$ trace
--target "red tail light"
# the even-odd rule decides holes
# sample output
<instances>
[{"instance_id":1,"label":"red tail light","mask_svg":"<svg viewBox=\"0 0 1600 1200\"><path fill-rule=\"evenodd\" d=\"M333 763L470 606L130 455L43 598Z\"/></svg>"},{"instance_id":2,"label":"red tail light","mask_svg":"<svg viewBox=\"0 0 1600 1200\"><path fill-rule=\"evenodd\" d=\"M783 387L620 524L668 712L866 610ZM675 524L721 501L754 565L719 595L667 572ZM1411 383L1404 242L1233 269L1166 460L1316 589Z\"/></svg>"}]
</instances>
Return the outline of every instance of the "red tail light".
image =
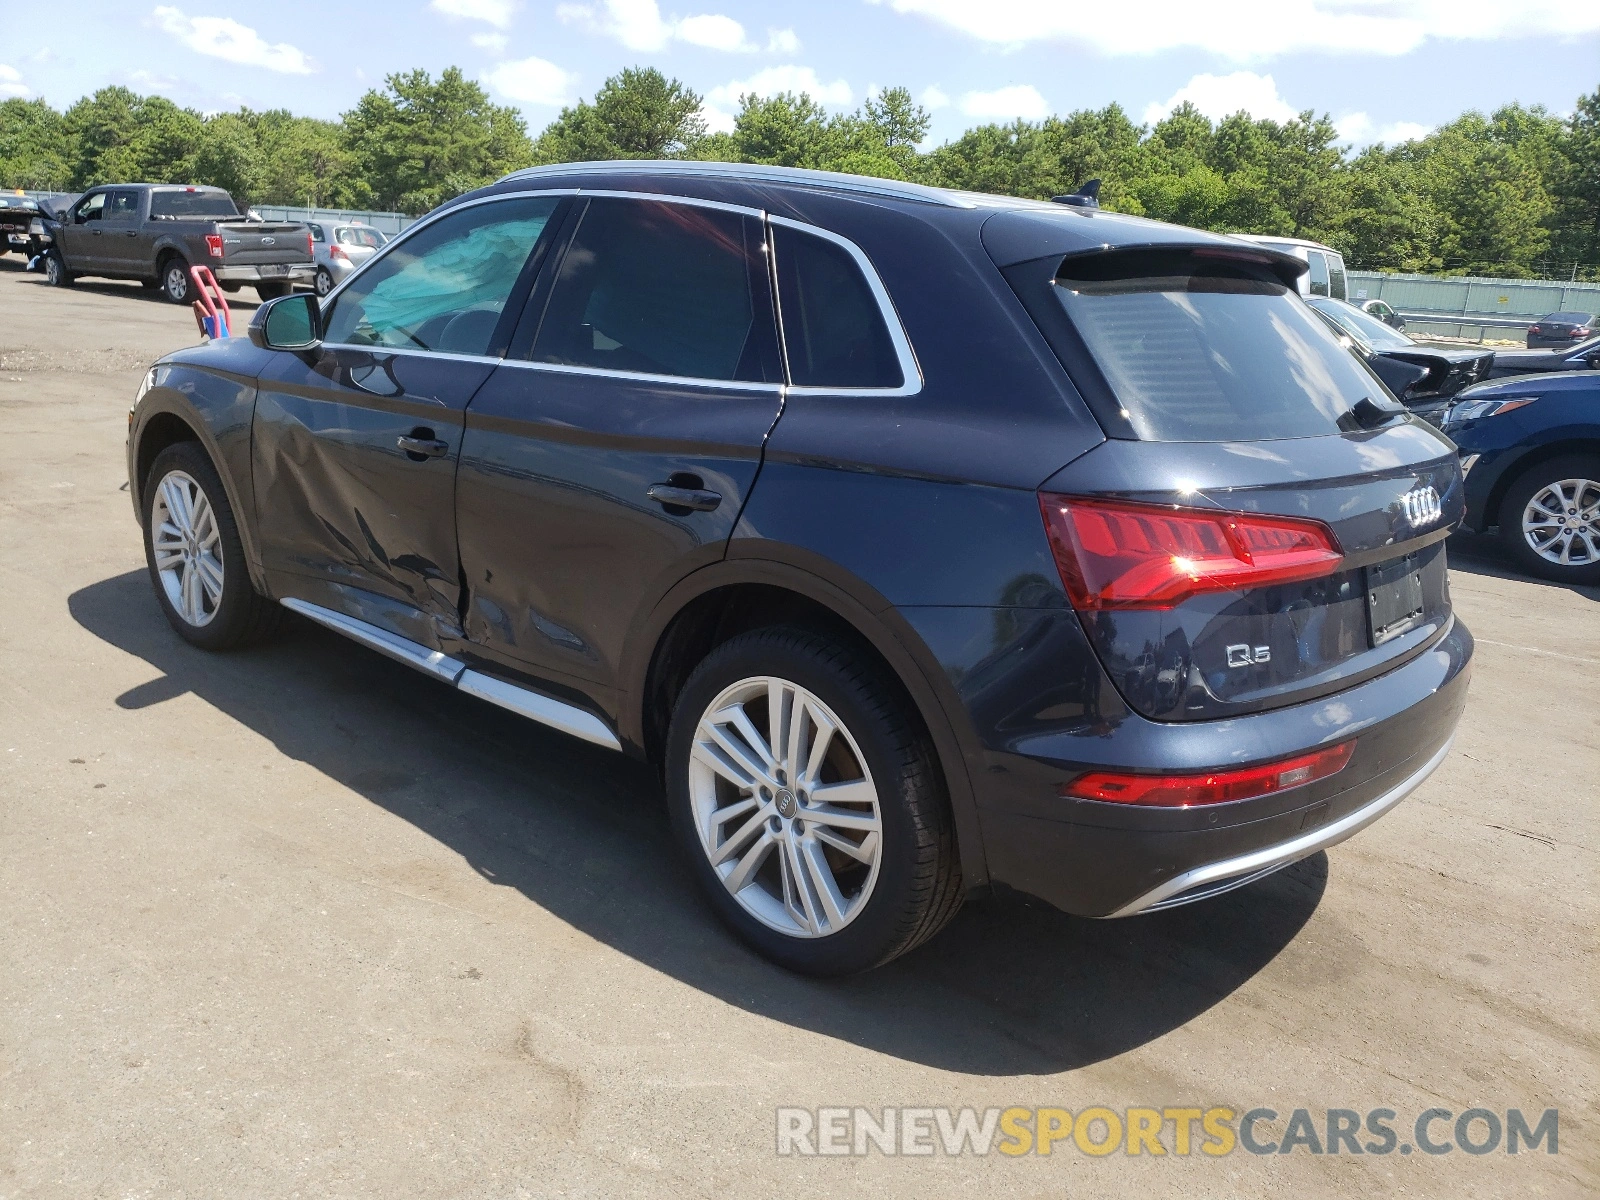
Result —
<instances>
[{"instance_id":1,"label":"red tail light","mask_svg":"<svg viewBox=\"0 0 1600 1200\"><path fill-rule=\"evenodd\" d=\"M308 256L314 257L314 238L312 232L308 229L306 234L307 240L307 250Z\"/></svg>"},{"instance_id":2,"label":"red tail light","mask_svg":"<svg viewBox=\"0 0 1600 1200\"><path fill-rule=\"evenodd\" d=\"M1073 606L1081 611L1134 608L1168 609L1199 593L1238 590L1310 579L1333 573L1343 556L1332 530L1316 520L1088 499L1040 493L1041 510L1063 583Z\"/></svg>"},{"instance_id":3,"label":"red tail light","mask_svg":"<svg viewBox=\"0 0 1600 1200\"><path fill-rule=\"evenodd\" d=\"M1541 328L1537 325L1529 326L1528 332L1531 334L1537 334L1541 332Z\"/></svg>"},{"instance_id":4,"label":"red tail light","mask_svg":"<svg viewBox=\"0 0 1600 1200\"><path fill-rule=\"evenodd\" d=\"M219 235L205 235L205 242L209 256L216 258L222 258L224 253L223 244L223 238Z\"/></svg>"},{"instance_id":5,"label":"red tail light","mask_svg":"<svg viewBox=\"0 0 1600 1200\"><path fill-rule=\"evenodd\" d=\"M331 259L349 261L349 257L343 249L336 245L329 246L329 255Z\"/></svg>"},{"instance_id":6,"label":"red tail light","mask_svg":"<svg viewBox=\"0 0 1600 1200\"><path fill-rule=\"evenodd\" d=\"M1187 807L1250 799L1294 789L1341 772L1350 759L1356 742L1353 741L1276 762L1245 768L1193 774L1165 775L1093 771L1059 788L1064 797L1156 807Z\"/></svg>"}]
</instances>

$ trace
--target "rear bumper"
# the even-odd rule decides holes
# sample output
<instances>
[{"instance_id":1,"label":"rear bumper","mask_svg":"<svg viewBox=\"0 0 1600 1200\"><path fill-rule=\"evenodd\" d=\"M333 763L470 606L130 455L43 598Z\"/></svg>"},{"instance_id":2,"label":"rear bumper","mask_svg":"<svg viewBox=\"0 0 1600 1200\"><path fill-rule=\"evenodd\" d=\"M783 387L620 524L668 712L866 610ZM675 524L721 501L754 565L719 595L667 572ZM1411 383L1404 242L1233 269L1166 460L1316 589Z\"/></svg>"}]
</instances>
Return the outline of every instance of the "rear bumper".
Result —
<instances>
[{"instance_id":1,"label":"rear bumper","mask_svg":"<svg viewBox=\"0 0 1600 1200\"><path fill-rule=\"evenodd\" d=\"M267 282L285 282L308 283L314 279L316 267L313 262L289 264L287 273L263 273L260 265L245 265L239 266L225 265L213 268L213 273L219 282L240 282L244 283Z\"/></svg>"},{"instance_id":2,"label":"rear bumper","mask_svg":"<svg viewBox=\"0 0 1600 1200\"><path fill-rule=\"evenodd\" d=\"M1423 782L1445 756L1466 700L1474 641L1462 622L1454 619L1429 647L1396 669L1351 688L1311 702L1230 719L1174 723L1154 722L1127 711L1107 682L1075 721L1040 721L1066 708L1041 691L1041 676L1061 677L1074 660L1083 671L1092 653L1068 620L1051 661L1039 661L1007 675L1015 691L969 670L957 685L983 744L969 759L990 879L1078 916L1125 916L1189 902L1235 887L1340 842L1377 820ZM1184 772L1269 761L1352 740L1356 743L1347 768L1330 778L1275 796L1187 809L1153 809L1061 797L1058 788L1084 771L1100 768ZM937 629L923 625L937 646Z\"/></svg>"}]
</instances>

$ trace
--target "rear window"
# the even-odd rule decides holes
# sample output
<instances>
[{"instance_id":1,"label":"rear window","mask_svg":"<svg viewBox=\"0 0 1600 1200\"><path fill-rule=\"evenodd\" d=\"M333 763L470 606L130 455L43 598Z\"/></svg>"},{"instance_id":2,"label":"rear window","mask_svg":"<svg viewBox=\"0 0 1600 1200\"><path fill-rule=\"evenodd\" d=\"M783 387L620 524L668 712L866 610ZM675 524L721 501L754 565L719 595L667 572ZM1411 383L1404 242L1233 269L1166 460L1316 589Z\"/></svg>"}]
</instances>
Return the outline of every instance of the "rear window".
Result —
<instances>
[{"instance_id":1,"label":"rear window","mask_svg":"<svg viewBox=\"0 0 1600 1200\"><path fill-rule=\"evenodd\" d=\"M1566 323L1584 325L1592 318L1592 314L1580 312L1557 312L1543 318L1541 321L1555 323Z\"/></svg>"},{"instance_id":2,"label":"rear window","mask_svg":"<svg viewBox=\"0 0 1600 1200\"><path fill-rule=\"evenodd\" d=\"M152 195L151 216L182 219L195 218L221 218L238 216L239 212L230 196L222 191L157 191Z\"/></svg>"},{"instance_id":3,"label":"rear window","mask_svg":"<svg viewBox=\"0 0 1600 1200\"><path fill-rule=\"evenodd\" d=\"M1326 315L1359 341L1378 349L1412 349L1417 344L1407 335L1394 329L1372 315L1348 304L1320 298L1312 298L1307 302Z\"/></svg>"},{"instance_id":4,"label":"rear window","mask_svg":"<svg viewBox=\"0 0 1600 1200\"><path fill-rule=\"evenodd\" d=\"M1155 441L1273 440L1323 435L1348 427L1350 409L1365 396L1383 403L1382 385L1295 293L1263 267L1180 252L1137 251L1067 259L1058 270L1053 290L1105 382L1118 409L1140 439Z\"/></svg>"},{"instance_id":5,"label":"rear window","mask_svg":"<svg viewBox=\"0 0 1600 1200\"><path fill-rule=\"evenodd\" d=\"M336 229L336 238L339 244L359 247L380 248L384 243L384 239L376 230L371 228L346 226Z\"/></svg>"}]
</instances>

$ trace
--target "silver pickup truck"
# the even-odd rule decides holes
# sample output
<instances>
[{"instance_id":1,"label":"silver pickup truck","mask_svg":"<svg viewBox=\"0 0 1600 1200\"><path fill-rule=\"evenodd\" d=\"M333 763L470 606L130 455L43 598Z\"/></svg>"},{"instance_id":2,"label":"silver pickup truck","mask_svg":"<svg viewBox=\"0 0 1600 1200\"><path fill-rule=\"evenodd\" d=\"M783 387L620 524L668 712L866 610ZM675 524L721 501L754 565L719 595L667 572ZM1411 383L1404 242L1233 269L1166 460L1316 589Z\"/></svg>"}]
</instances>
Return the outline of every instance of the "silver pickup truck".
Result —
<instances>
[{"instance_id":1,"label":"silver pickup truck","mask_svg":"<svg viewBox=\"0 0 1600 1200\"><path fill-rule=\"evenodd\" d=\"M45 262L47 277L55 286L69 286L80 276L135 279L177 304L188 304L194 297L190 266L208 266L225 291L235 291L249 283L264 300L285 294L296 284L312 285L315 275L310 233L305 224L252 221L239 212L228 192L216 188L180 185L118 184L88 189L50 231L54 241Z\"/></svg>"}]
</instances>

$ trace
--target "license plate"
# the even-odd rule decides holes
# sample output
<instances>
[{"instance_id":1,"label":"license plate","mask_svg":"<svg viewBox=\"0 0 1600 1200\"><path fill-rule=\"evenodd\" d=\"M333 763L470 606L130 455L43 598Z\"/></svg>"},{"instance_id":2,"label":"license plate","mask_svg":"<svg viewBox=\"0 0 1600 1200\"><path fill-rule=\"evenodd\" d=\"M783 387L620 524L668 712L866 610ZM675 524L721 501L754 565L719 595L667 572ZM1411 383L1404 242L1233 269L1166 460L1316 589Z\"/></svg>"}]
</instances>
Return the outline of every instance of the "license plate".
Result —
<instances>
[{"instance_id":1,"label":"license plate","mask_svg":"<svg viewBox=\"0 0 1600 1200\"><path fill-rule=\"evenodd\" d=\"M259 273L262 277L273 276L280 276L288 274L289 268L285 265L264 265L259 268Z\"/></svg>"},{"instance_id":2,"label":"license plate","mask_svg":"<svg viewBox=\"0 0 1600 1200\"><path fill-rule=\"evenodd\" d=\"M1422 580L1415 556L1408 556L1389 563L1368 567L1366 572L1371 641L1375 647L1403 634L1421 623L1424 610Z\"/></svg>"}]
</instances>

